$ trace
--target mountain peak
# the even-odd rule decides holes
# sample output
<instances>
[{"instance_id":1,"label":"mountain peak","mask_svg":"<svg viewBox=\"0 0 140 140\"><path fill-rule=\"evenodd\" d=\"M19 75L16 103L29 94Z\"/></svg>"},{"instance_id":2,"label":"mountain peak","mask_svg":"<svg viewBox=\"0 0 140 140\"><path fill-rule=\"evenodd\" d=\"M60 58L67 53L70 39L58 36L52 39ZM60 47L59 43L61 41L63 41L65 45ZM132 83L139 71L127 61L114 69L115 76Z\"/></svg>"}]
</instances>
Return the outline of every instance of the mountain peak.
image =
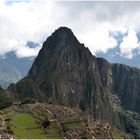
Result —
<instances>
[{"instance_id":1,"label":"mountain peak","mask_svg":"<svg viewBox=\"0 0 140 140\"><path fill-rule=\"evenodd\" d=\"M52 36L55 38L61 39L61 41L64 40L69 40L74 39L75 40L76 39L77 40L71 29L66 27L60 27L56 30L54 31L56 32L52 33Z\"/></svg>"},{"instance_id":2,"label":"mountain peak","mask_svg":"<svg viewBox=\"0 0 140 140\"><path fill-rule=\"evenodd\" d=\"M58 32L71 33L72 33L72 30L70 28L66 27L60 27L55 31Z\"/></svg>"},{"instance_id":3,"label":"mountain peak","mask_svg":"<svg viewBox=\"0 0 140 140\"><path fill-rule=\"evenodd\" d=\"M72 30L66 27L59 27L58 29L54 31L50 37L48 37L48 39L44 42L43 47L44 48L48 50L49 49L59 48L62 47L62 48L65 47L65 48L78 46L78 44L80 44L79 42L73 33Z\"/></svg>"}]
</instances>

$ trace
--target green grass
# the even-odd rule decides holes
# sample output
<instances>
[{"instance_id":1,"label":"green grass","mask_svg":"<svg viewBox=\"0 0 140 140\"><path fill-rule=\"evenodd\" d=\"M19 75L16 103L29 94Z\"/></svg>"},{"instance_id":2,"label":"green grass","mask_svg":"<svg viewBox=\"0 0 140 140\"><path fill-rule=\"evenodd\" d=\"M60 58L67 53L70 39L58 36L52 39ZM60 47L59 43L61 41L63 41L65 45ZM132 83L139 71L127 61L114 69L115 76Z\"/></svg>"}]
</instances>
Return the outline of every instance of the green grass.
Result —
<instances>
[{"instance_id":1,"label":"green grass","mask_svg":"<svg viewBox=\"0 0 140 140\"><path fill-rule=\"evenodd\" d=\"M16 138L29 139L62 139L63 137L59 134L59 130L58 126L56 126L57 124L52 123L49 128L48 131L48 132L41 128L40 129L40 125L37 122L38 120L30 115L29 114L19 113L21 114L17 114L13 117L11 122L10 123L10 127L14 134L15 134Z\"/></svg>"},{"instance_id":2,"label":"green grass","mask_svg":"<svg viewBox=\"0 0 140 140\"><path fill-rule=\"evenodd\" d=\"M31 116L27 114L18 114L14 116L11 122L11 130L13 131L17 138L28 139L32 138L33 139L41 139L45 138L43 139L47 138L47 137L43 129L42 130L36 122L36 119Z\"/></svg>"},{"instance_id":3,"label":"green grass","mask_svg":"<svg viewBox=\"0 0 140 140\"><path fill-rule=\"evenodd\" d=\"M5 120L10 119L10 120L5 122L5 124L3 128L6 130L10 127L10 132L11 130L16 137L16 138L23 139L63 139L63 136L60 135L58 126L56 122L51 122L50 126L46 129L41 128L41 122L44 120L45 116L44 116L45 114L39 110L35 109L31 111L33 112L30 114L23 113L19 113L14 111L10 108L5 108L7 109L0 110L0 114L2 115Z\"/></svg>"}]
</instances>

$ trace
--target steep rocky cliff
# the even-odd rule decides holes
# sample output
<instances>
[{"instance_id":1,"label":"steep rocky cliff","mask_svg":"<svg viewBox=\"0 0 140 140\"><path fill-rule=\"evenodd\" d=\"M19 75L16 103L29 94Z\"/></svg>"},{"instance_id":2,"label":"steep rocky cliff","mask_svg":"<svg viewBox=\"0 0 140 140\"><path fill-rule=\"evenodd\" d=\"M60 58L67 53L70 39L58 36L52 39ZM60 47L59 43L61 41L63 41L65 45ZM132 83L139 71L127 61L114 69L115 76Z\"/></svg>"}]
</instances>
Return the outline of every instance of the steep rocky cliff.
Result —
<instances>
[{"instance_id":1,"label":"steep rocky cliff","mask_svg":"<svg viewBox=\"0 0 140 140\"><path fill-rule=\"evenodd\" d=\"M77 107L83 110L88 112L92 115L94 119L104 122L108 122L122 129L129 129L127 124L123 122L127 120L126 110L137 111L135 112L140 113L139 105L140 103L140 90L139 86L140 80L140 70L119 64L112 64L108 63L105 59L101 58L97 58L91 54L88 48L81 44L74 35L71 30L65 27L61 27L53 33L44 43L43 46L33 64L26 78L20 81L16 84L10 86L6 92L8 95L14 99L18 99L25 98L29 97L38 99L42 98L53 104L58 104L71 107ZM28 90L31 85L33 89ZM135 129L138 130L138 128Z\"/></svg>"},{"instance_id":2,"label":"steep rocky cliff","mask_svg":"<svg viewBox=\"0 0 140 140\"><path fill-rule=\"evenodd\" d=\"M140 86L139 88L140 80L140 71L139 69L130 67L125 65L119 64L112 64L108 63L105 59L101 58L97 58L98 67L100 72L101 79L102 85L105 88L103 89L107 89L108 93L110 93L109 98L110 96L112 107L113 105L113 110L119 114L119 120L121 121L121 125L124 130L129 133L133 134L135 137L136 138L140 138L140 107L139 109L140 103Z\"/></svg>"},{"instance_id":3,"label":"steep rocky cliff","mask_svg":"<svg viewBox=\"0 0 140 140\"><path fill-rule=\"evenodd\" d=\"M140 113L140 107L139 109L140 103L140 86L139 88L140 82L140 69L130 67L125 65L119 64L112 64L108 63L105 59L101 58L97 58L99 68L102 84L104 87L105 88L109 89L113 94L117 95L120 99L123 107L126 109L136 112Z\"/></svg>"}]
</instances>

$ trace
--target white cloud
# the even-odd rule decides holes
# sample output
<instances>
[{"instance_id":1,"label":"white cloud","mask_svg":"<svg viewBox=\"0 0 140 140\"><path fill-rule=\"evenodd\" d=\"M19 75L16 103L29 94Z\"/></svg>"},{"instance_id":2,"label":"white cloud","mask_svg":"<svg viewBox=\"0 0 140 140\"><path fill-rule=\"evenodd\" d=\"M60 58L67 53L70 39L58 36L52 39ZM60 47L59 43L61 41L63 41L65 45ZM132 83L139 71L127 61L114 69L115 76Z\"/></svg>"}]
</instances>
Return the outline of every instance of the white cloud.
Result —
<instances>
[{"instance_id":1,"label":"white cloud","mask_svg":"<svg viewBox=\"0 0 140 140\"><path fill-rule=\"evenodd\" d=\"M26 45L28 41L33 41L39 43L41 43L47 37L50 32L49 29L49 25L51 26L50 22L48 22L50 19L51 13L53 9L52 8L53 3L49 1L47 1L43 4L38 1L32 1L29 3L23 2L18 3L14 3L11 5L6 5L3 0L2 2L1 0L0 7L0 55L4 55L6 53L11 51L15 51L18 57L24 57L35 56L39 50L40 47L34 48L30 48Z\"/></svg>"},{"instance_id":2,"label":"white cloud","mask_svg":"<svg viewBox=\"0 0 140 140\"><path fill-rule=\"evenodd\" d=\"M21 47L23 48L19 48L16 52L17 57L21 58L22 57L26 57L37 56L38 53L40 49L40 47L33 48L25 47Z\"/></svg>"},{"instance_id":3,"label":"white cloud","mask_svg":"<svg viewBox=\"0 0 140 140\"><path fill-rule=\"evenodd\" d=\"M126 57L130 59L132 58L134 54L133 55L133 50L140 47L140 43L138 41L137 34L136 36L136 31L135 31L131 29L129 29L128 34L127 36L123 38L123 41L120 46L121 54L121 55Z\"/></svg>"},{"instance_id":4,"label":"white cloud","mask_svg":"<svg viewBox=\"0 0 140 140\"><path fill-rule=\"evenodd\" d=\"M96 25L95 30L94 29L92 30L89 29L89 31L84 33L83 31L83 33L79 33L79 38L81 41L86 43L86 46L88 46L94 55L95 54L98 52L104 52L104 53L108 51L106 50L113 48L117 46L117 41L111 36L110 36L109 32L112 28L110 24L108 23L103 23L101 24L99 25L101 26Z\"/></svg>"},{"instance_id":5,"label":"white cloud","mask_svg":"<svg viewBox=\"0 0 140 140\"><path fill-rule=\"evenodd\" d=\"M49 0L33 0L26 2L14 2L13 4L7 5L5 2L8 0L0 0L0 55L3 55L8 52L14 51L18 57L23 57L36 56L41 46L39 46L36 48L30 48L26 45L28 41L32 41L36 42L40 44L56 29L61 26L67 26L72 29L79 40L95 54L100 51L105 52L109 49L117 46L117 41L108 33L119 31L123 33L127 32L127 30L131 28L128 33L128 36L124 38L122 43L120 47L121 51L121 55L132 59L133 55L132 50L139 47L138 40L136 36L136 32L140 31L140 9L139 11L140 2L125 2L77 2L57 2Z\"/></svg>"},{"instance_id":6,"label":"white cloud","mask_svg":"<svg viewBox=\"0 0 140 140\"><path fill-rule=\"evenodd\" d=\"M41 47L42 46L38 46L34 48L31 48L25 44L27 44L27 42L24 42L15 40L11 40L7 43L9 43L9 46L13 47L12 50L13 51L15 51L15 55L16 54L18 58L27 57L32 57L37 56L38 53Z\"/></svg>"}]
</instances>

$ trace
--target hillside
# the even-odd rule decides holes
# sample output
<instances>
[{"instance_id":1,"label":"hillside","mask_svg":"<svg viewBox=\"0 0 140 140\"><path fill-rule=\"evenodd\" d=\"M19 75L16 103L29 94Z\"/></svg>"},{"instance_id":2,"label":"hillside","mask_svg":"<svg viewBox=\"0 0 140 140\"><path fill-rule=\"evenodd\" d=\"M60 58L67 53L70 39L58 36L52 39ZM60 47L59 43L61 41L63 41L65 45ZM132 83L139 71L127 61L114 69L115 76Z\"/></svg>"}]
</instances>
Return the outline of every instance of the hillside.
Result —
<instances>
[{"instance_id":1,"label":"hillside","mask_svg":"<svg viewBox=\"0 0 140 140\"><path fill-rule=\"evenodd\" d=\"M76 108L71 108L63 106L58 105L54 105L43 103L35 103L33 104L24 104L14 105L8 108L4 109L0 111L0 125L1 131L0 129L1 138L12 138L37 139L46 139L57 138L61 139L66 138L72 139L70 138L79 138L83 139L88 138L88 139L95 138L107 138L105 139L112 138L129 138L133 137L129 135L124 132L123 132L112 127L107 123L104 123L94 122L92 118L89 114L85 113L80 110Z\"/></svg>"}]
</instances>

